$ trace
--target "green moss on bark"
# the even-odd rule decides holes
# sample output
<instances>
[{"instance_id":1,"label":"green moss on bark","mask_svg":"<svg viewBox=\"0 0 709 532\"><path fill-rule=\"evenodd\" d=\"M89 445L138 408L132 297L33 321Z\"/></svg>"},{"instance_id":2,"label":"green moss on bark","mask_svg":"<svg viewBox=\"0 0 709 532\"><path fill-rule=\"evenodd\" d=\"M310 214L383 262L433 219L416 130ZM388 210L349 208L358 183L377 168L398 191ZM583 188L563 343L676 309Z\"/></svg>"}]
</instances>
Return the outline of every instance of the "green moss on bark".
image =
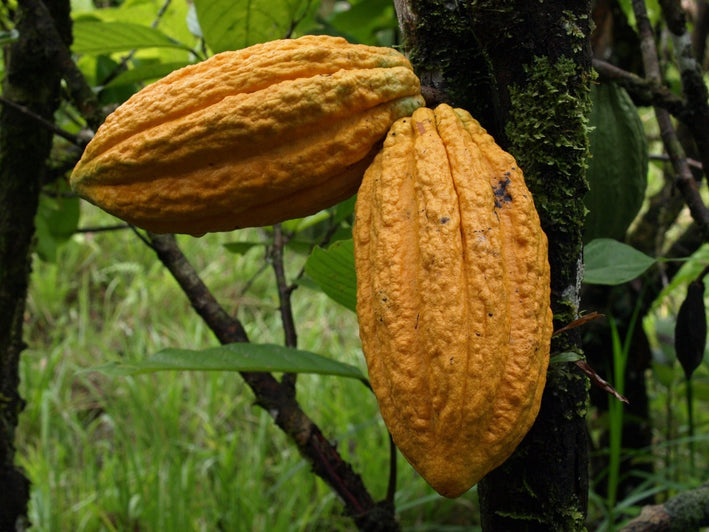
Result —
<instances>
[{"instance_id":1,"label":"green moss on bark","mask_svg":"<svg viewBox=\"0 0 709 532\"><path fill-rule=\"evenodd\" d=\"M550 262L563 270L554 272L553 286L557 291L555 314L560 321L568 323L577 317L579 289L576 285L578 263L567 258L581 256L583 223L586 215L583 198L588 189L585 177L589 152L587 121L591 103L589 90L591 73L585 70L573 59L561 57L554 61L548 57L535 57L525 70L527 77L524 83L510 87L510 107L506 130L510 150L524 171L527 183L533 194L543 227L550 240Z\"/></svg>"}]
</instances>

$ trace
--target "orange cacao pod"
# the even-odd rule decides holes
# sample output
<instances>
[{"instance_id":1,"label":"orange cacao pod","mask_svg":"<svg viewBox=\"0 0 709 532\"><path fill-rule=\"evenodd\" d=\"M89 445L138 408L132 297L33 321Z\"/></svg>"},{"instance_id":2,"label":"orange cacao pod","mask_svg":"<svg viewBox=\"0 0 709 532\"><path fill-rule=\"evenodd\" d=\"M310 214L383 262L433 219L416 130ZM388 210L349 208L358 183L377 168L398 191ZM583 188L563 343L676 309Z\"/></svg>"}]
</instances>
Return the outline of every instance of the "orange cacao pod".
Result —
<instances>
[{"instance_id":1,"label":"orange cacao pod","mask_svg":"<svg viewBox=\"0 0 709 532\"><path fill-rule=\"evenodd\" d=\"M523 176L513 157L502 150L466 111L442 105L433 110L421 108L394 123L381 150L365 174L356 202L354 240L357 281L357 309L362 343L372 386L385 422L401 452L434 489L447 497L459 496L507 458L531 427L539 408L546 377L552 329L547 241Z\"/></svg>"},{"instance_id":2,"label":"orange cacao pod","mask_svg":"<svg viewBox=\"0 0 709 532\"><path fill-rule=\"evenodd\" d=\"M233 52L224 52L200 63L180 69L138 92L108 117L86 149L71 178L72 187L84 198L124 220L151 231L200 234L275 223L312 214L354 194L368 165L392 123L423 104L418 80L406 58L394 49L350 44L340 37L308 36L297 39L273 41Z\"/></svg>"}]
</instances>

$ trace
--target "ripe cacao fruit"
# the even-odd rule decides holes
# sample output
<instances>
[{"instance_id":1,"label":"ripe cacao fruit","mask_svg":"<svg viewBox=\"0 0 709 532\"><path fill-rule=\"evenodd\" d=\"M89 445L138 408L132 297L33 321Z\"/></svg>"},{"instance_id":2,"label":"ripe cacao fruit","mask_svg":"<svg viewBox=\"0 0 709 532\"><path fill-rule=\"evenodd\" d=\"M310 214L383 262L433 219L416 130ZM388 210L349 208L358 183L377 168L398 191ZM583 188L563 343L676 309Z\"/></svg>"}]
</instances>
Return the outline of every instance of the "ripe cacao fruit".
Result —
<instances>
[{"instance_id":1,"label":"ripe cacao fruit","mask_svg":"<svg viewBox=\"0 0 709 532\"><path fill-rule=\"evenodd\" d=\"M419 82L407 59L394 49L351 44L339 37L308 36L297 39L273 41L233 52L220 53L203 62L180 69L138 92L108 117L86 149L71 178L72 187L86 199L118 217L150 231L200 234L275 223L312 214L354 194L366 169L392 123L423 104Z\"/></svg>"},{"instance_id":2,"label":"ripe cacao fruit","mask_svg":"<svg viewBox=\"0 0 709 532\"><path fill-rule=\"evenodd\" d=\"M363 179L355 206L354 245L357 280L357 309L361 339L372 386L384 420L402 454L435 490L444 496L456 498L511 455L536 418L546 377L552 329L547 241L525 180L513 157L502 150L468 112L442 104L434 110L423 108L395 122Z\"/></svg>"}]
</instances>

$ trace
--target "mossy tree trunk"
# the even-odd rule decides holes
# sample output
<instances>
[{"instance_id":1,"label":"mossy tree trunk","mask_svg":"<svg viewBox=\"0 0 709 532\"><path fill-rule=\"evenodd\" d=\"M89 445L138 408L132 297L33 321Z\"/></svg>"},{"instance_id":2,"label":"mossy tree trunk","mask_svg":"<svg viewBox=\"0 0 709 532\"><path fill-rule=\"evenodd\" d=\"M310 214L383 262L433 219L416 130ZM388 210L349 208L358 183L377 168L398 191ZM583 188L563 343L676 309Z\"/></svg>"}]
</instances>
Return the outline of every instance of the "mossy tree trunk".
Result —
<instances>
[{"instance_id":1,"label":"mossy tree trunk","mask_svg":"<svg viewBox=\"0 0 709 532\"><path fill-rule=\"evenodd\" d=\"M51 123L59 101L60 75L57 70L56 51L47 46L46 33L49 20L26 2L19 0L15 15L19 39L4 50L5 70L3 85L3 103L0 115L0 234L0 532L22 530L27 526L27 508L29 497L29 481L15 465L14 437L19 415L25 405L18 391L20 356L25 347L22 330L31 261L34 223L45 166L52 144L52 131L40 118ZM65 35L69 34L69 0L56 0L45 3Z\"/></svg>"},{"instance_id":2,"label":"mossy tree trunk","mask_svg":"<svg viewBox=\"0 0 709 532\"><path fill-rule=\"evenodd\" d=\"M592 78L590 40L590 1L528 0L503 2L482 1L396 0L395 5L404 37L404 46L426 88L428 103L442 101L468 109L518 161L525 174L550 243L549 253L552 272L552 301L556 329L578 318L580 267L584 210L582 200L586 190L585 172L588 147L586 121L590 105L589 89ZM479 485L483 527L487 530L583 530L587 507L588 479L588 458L585 418L588 384L574 363L551 364L540 414L535 425L513 456L502 466L487 476ZM572 332L554 337L552 352L580 352L579 334Z\"/></svg>"}]
</instances>

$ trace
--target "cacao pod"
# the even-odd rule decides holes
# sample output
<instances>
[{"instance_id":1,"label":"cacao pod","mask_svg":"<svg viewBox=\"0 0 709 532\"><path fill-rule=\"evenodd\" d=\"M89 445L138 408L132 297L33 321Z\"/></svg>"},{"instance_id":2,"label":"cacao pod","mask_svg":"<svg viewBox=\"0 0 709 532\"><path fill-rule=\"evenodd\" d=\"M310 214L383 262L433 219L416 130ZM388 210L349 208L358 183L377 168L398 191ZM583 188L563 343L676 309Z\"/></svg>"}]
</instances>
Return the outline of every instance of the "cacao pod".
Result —
<instances>
[{"instance_id":1,"label":"cacao pod","mask_svg":"<svg viewBox=\"0 0 709 532\"><path fill-rule=\"evenodd\" d=\"M588 244L592 239L607 238L623 241L628 228L642 207L647 185L648 161L648 144L646 132L638 112L626 90L616 83L591 84L592 109L589 118L589 137L591 154L587 176L590 189L583 200L589 212L584 222L584 242Z\"/></svg>"},{"instance_id":2,"label":"cacao pod","mask_svg":"<svg viewBox=\"0 0 709 532\"><path fill-rule=\"evenodd\" d=\"M203 62L180 69L139 91L109 116L88 145L70 180L74 189L86 199L118 217L150 231L200 234L275 223L312 214L354 194L368 165L394 120L409 115L423 103L419 83L407 59L394 49L350 44L345 39L326 36L308 36L297 39L274 41L240 50L218 54Z\"/></svg>"},{"instance_id":3,"label":"cacao pod","mask_svg":"<svg viewBox=\"0 0 709 532\"><path fill-rule=\"evenodd\" d=\"M419 107L411 117L396 121L363 179L357 199L353 235L357 281L357 309L361 339L371 382L385 423L402 454L433 488L446 497L457 497L511 455L537 416L546 377L552 328L547 240L522 174L513 157L502 150L468 112L442 104L434 110Z\"/></svg>"}]
</instances>

